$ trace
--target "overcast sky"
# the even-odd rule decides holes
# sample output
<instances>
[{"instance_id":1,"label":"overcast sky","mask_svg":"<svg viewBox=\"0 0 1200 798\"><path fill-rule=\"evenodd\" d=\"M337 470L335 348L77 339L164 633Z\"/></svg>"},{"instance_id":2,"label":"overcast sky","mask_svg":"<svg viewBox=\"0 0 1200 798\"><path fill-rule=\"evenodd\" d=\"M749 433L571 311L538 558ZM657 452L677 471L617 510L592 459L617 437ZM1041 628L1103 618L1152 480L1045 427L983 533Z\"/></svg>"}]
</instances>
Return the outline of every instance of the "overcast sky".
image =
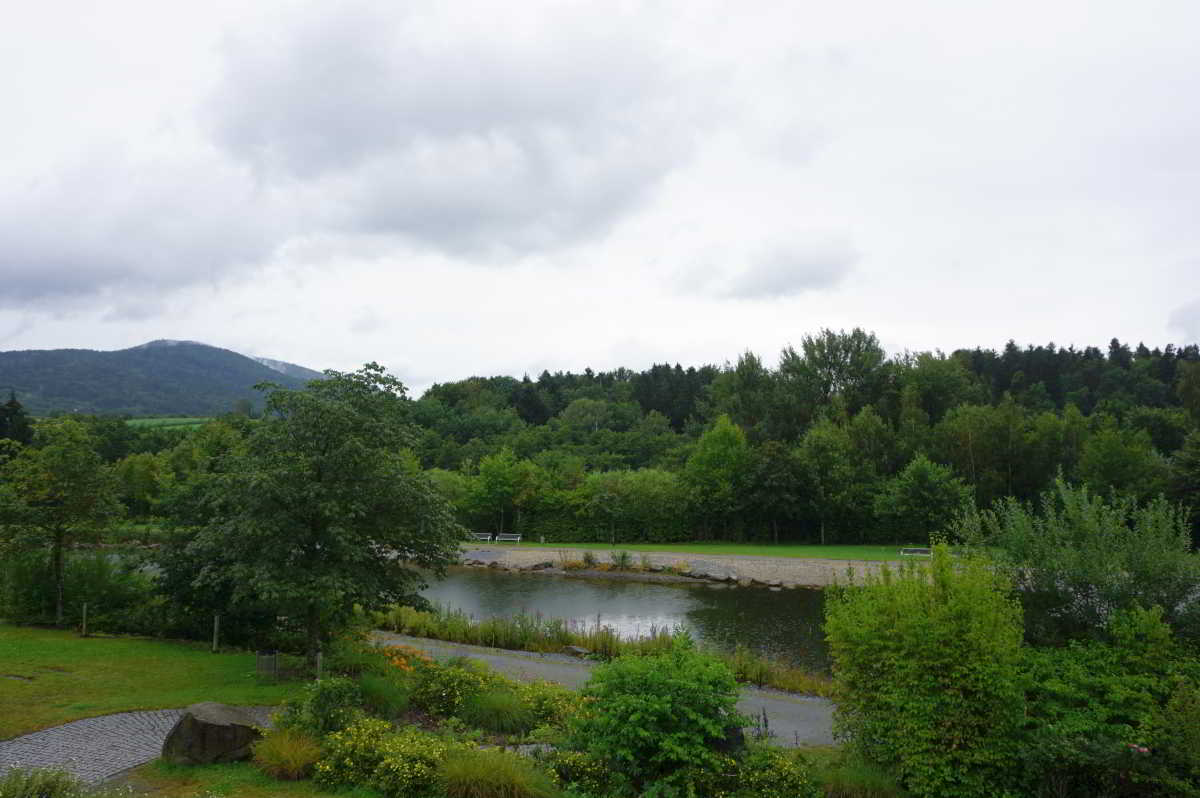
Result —
<instances>
[{"instance_id":1,"label":"overcast sky","mask_svg":"<svg viewBox=\"0 0 1200 798\"><path fill-rule=\"evenodd\" d=\"M1105 345L1111 337L1157 345L1200 340L1200 3L1118 0L967 2L529 2L122 2L44 0L7 9L0 37L0 349L122 348L158 338L189 339L320 368L350 369L379 360L414 388L466 376L731 361L748 347L774 362L780 348L821 327L873 329L889 352L1027 343Z\"/></svg>"}]
</instances>

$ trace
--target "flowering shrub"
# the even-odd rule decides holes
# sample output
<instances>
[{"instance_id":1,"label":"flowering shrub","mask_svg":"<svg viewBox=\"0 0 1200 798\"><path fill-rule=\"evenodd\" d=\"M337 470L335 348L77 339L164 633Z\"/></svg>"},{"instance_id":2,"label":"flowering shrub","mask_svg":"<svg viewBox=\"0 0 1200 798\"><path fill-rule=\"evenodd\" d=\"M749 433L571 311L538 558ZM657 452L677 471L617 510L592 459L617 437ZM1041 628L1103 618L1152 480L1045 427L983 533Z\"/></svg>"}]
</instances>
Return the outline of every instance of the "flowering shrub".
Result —
<instances>
[{"instance_id":1,"label":"flowering shrub","mask_svg":"<svg viewBox=\"0 0 1200 798\"><path fill-rule=\"evenodd\" d=\"M504 680L490 672L478 670L472 667L462 667L434 662L420 664L415 670L415 681L411 699L414 705L432 714L445 716L456 715L461 711L467 699L484 691L491 687L504 685Z\"/></svg>"},{"instance_id":2,"label":"flowering shrub","mask_svg":"<svg viewBox=\"0 0 1200 798\"><path fill-rule=\"evenodd\" d=\"M393 645L382 648L382 652L392 666L402 671L413 672L417 664L428 664L432 662L431 657L425 652L413 647L402 645Z\"/></svg>"},{"instance_id":3,"label":"flowering shrub","mask_svg":"<svg viewBox=\"0 0 1200 798\"><path fill-rule=\"evenodd\" d=\"M750 751L737 769L738 789L732 794L737 798L819 798L822 792L813 779L808 763L796 755L774 748L758 747Z\"/></svg>"},{"instance_id":4,"label":"flowering shrub","mask_svg":"<svg viewBox=\"0 0 1200 798\"><path fill-rule=\"evenodd\" d=\"M417 798L430 794L436 784L439 764L449 754L469 750L469 746L410 727L395 734L388 723L374 719L363 719L342 731L333 733L326 738L326 756L315 765L315 779L324 786L365 785L397 798Z\"/></svg>"},{"instance_id":5,"label":"flowering shrub","mask_svg":"<svg viewBox=\"0 0 1200 798\"><path fill-rule=\"evenodd\" d=\"M552 682L538 681L521 685L518 689L520 696L532 712L535 725L561 725L578 710L580 703L578 694Z\"/></svg>"},{"instance_id":6,"label":"flowering shrub","mask_svg":"<svg viewBox=\"0 0 1200 798\"><path fill-rule=\"evenodd\" d=\"M416 798L432 794L437 786L439 766L452 753L460 754L470 750L468 745L430 734L411 727L385 739L381 746L383 754L368 783L386 795L398 798Z\"/></svg>"},{"instance_id":7,"label":"flowering shrub","mask_svg":"<svg viewBox=\"0 0 1200 798\"><path fill-rule=\"evenodd\" d=\"M345 784L367 784L384 757L384 741L391 732L392 726L384 720L364 718L342 730L328 735L325 740L326 755L314 766L314 779L323 786L334 787Z\"/></svg>"},{"instance_id":8,"label":"flowering shrub","mask_svg":"<svg viewBox=\"0 0 1200 798\"><path fill-rule=\"evenodd\" d=\"M611 772L604 762L579 751L565 750L559 749L550 754L546 760L556 781L561 785L579 793L598 796L608 794L611 786Z\"/></svg>"}]
</instances>

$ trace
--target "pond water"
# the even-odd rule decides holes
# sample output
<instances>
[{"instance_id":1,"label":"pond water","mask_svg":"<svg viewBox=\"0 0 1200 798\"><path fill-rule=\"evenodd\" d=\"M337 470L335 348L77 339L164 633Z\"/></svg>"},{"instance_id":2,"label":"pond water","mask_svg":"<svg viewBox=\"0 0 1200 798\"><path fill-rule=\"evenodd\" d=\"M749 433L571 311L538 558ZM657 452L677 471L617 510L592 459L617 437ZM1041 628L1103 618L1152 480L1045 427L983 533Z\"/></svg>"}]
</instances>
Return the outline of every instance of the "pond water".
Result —
<instances>
[{"instance_id":1,"label":"pond water","mask_svg":"<svg viewBox=\"0 0 1200 798\"><path fill-rule=\"evenodd\" d=\"M476 618L516 615L523 612L590 626L598 622L611 626L626 637L647 634L652 627L685 627L698 641L728 650L740 643L776 660L822 670L828 669L828 654L821 627L824 598L821 590L809 589L772 590L764 588L743 588L709 584L673 584L560 576L470 568L452 568L446 579L435 583L421 594L443 607L459 609Z\"/></svg>"}]
</instances>

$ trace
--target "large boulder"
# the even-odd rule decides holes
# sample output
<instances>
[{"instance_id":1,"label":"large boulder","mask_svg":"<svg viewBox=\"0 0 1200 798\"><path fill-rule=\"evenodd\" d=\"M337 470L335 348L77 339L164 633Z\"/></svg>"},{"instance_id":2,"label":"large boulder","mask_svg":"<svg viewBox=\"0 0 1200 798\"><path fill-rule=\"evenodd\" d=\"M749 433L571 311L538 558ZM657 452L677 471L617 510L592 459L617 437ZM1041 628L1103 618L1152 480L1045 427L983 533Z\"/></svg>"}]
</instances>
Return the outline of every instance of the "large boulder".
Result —
<instances>
[{"instance_id":1,"label":"large boulder","mask_svg":"<svg viewBox=\"0 0 1200 798\"><path fill-rule=\"evenodd\" d=\"M168 734L162 746L162 758L174 764L207 764L238 761L251 757L251 745L262 736L254 716L241 708L212 702L204 702L190 705Z\"/></svg>"}]
</instances>

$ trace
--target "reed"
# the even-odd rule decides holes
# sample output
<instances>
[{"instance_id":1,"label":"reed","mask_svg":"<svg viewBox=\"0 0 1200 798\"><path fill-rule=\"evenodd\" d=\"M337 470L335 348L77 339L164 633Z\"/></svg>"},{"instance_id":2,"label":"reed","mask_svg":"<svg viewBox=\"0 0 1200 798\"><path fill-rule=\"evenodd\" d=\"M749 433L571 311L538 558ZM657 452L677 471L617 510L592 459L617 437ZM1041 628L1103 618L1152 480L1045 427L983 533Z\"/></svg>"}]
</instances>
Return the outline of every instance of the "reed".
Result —
<instances>
[{"instance_id":1,"label":"reed","mask_svg":"<svg viewBox=\"0 0 1200 798\"><path fill-rule=\"evenodd\" d=\"M593 623L580 624L545 618L539 614L520 613L512 616L475 619L461 611L435 607L431 612L400 606L374 615L374 625L400 634L503 649L555 653L574 647L586 649L592 657L605 661L624 655L649 655L664 652L670 648L675 637L686 632L680 629L653 626L645 633L624 637L598 615ZM727 663L740 682L813 695L832 696L832 682L828 677L769 660L742 645L731 652L711 652Z\"/></svg>"}]
</instances>

